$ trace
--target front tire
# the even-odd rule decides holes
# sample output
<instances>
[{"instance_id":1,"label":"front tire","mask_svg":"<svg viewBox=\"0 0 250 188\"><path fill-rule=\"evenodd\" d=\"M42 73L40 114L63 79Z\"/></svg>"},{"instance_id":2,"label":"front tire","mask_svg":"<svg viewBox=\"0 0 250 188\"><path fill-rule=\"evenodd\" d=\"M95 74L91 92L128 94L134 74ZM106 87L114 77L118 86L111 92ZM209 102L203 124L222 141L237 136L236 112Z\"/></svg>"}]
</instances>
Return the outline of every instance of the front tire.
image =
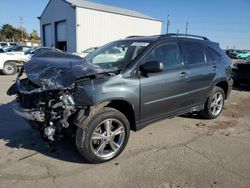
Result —
<instances>
[{"instance_id":1,"label":"front tire","mask_svg":"<svg viewBox=\"0 0 250 188\"><path fill-rule=\"evenodd\" d=\"M100 163L108 161L118 156L124 149L128 141L130 133L130 129L129 122L125 116L120 112L112 108L105 107L91 117L88 117L81 127L78 127L76 135L76 145L81 155L91 163Z\"/></svg>"},{"instance_id":2,"label":"front tire","mask_svg":"<svg viewBox=\"0 0 250 188\"><path fill-rule=\"evenodd\" d=\"M200 112L201 116L207 119L214 119L218 117L222 111L224 105L225 95L225 94L222 88L215 86L211 93L211 94L208 98L205 104L203 111Z\"/></svg>"},{"instance_id":3,"label":"front tire","mask_svg":"<svg viewBox=\"0 0 250 188\"><path fill-rule=\"evenodd\" d=\"M3 74L8 75L12 75L16 74L18 69L16 63L14 62L6 62L5 64L4 62L3 70Z\"/></svg>"}]
</instances>

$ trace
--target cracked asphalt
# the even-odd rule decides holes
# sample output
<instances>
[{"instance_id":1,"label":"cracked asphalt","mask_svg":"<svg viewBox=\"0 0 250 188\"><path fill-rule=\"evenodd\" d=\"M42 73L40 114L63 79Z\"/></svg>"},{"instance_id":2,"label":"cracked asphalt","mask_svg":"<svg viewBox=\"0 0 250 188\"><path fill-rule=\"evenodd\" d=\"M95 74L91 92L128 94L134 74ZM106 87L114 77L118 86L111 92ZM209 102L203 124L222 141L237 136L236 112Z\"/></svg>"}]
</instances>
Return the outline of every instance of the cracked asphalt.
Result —
<instances>
[{"instance_id":1,"label":"cracked asphalt","mask_svg":"<svg viewBox=\"0 0 250 188\"><path fill-rule=\"evenodd\" d=\"M27 188L32 187L94 187L160 187L164 188L183 187L223 187L227 188L232 187L250 187L250 86L243 86L233 90L229 99L226 103L222 114L218 119L212 120L204 120L194 115L187 115L161 121L153 124L137 132L131 132L131 136L128 144L123 153L117 158L109 162L102 164L90 164L80 156L74 144L74 140L70 140L63 142L59 142L53 150L47 147L40 137L40 135L26 124L25 121L18 117L12 112L11 108L14 98L6 95L6 91L16 76L8 76L0 75L0 187L23 187Z\"/></svg>"}]
</instances>

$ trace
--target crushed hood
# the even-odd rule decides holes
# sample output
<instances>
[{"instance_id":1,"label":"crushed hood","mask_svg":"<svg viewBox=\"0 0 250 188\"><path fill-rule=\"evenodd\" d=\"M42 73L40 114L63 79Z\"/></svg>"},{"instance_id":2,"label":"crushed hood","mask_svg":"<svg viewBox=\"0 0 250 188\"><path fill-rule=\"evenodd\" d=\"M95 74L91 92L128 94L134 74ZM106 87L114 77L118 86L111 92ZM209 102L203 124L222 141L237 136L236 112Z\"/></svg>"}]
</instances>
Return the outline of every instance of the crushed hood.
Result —
<instances>
[{"instance_id":1,"label":"crushed hood","mask_svg":"<svg viewBox=\"0 0 250 188\"><path fill-rule=\"evenodd\" d=\"M33 58L29 62L25 63L23 69L26 74L28 79L39 86L39 91L46 90L50 90L65 89L74 87L74 81L77 79L99 74L104 73L113 72L113 70L105 69L99 67L87 62L80 57L73 55L60 52L49 51Z\"/></svg>"}]
</instances>

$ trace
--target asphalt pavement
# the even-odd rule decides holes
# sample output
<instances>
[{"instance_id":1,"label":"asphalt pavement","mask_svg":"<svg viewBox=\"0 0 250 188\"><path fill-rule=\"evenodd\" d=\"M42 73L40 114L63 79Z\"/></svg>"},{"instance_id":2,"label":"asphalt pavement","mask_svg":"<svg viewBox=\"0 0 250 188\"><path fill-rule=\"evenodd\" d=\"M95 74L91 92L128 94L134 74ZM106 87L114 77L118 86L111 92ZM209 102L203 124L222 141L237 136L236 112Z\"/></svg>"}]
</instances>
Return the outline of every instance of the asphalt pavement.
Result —
<instances>
[{"instance_id":1,"label":"asphalt pavement","mask_svg":"<svg viewBox=\"0 0 250 188\"><path fill-rule=\"evenodd\" d=\"M250 86L244 86L234 89L224 108L222 115L218 118L214 120L205 120L193 115L187 115L164 120L153 124L137 132L131 132L131 136L128 144L123 153L117 158L109 162L101 164L90 164L80 156L74 144L74 140L70 140L56 143L56 148L52 149L47 147L38 133L31 128L20 118L14 114L11 108L14 98L6 95L6 91L16 77L0 75L0 187L23 187L27 188L52 187L153 187L169 188L178 187L223 187L227 188L232 187L242 188L250 187Z\"/></svg>"}]
</instances>

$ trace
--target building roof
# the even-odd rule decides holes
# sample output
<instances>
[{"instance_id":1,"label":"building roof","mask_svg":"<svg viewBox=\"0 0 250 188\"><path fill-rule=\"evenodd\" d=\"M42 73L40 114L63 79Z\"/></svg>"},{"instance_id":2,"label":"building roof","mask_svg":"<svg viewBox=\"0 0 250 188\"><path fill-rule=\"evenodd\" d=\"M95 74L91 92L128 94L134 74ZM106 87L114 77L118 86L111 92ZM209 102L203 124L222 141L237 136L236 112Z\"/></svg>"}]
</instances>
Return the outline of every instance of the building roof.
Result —
<instances>
[{"instance_id":1,"label":"building roof","mask_svg":"<svg viewBox=\"0 0 250 188\"><path fill-rule=\"evenodd\" d=\"M134 17L146 19L158 21L161 21L149 16L143 14L136 11L120 8L107 5L99 4L100 3L95 3L85 0L64 0L74 6L83 8L95 10L112 13Z\"/></svg>"}]
</instances>

